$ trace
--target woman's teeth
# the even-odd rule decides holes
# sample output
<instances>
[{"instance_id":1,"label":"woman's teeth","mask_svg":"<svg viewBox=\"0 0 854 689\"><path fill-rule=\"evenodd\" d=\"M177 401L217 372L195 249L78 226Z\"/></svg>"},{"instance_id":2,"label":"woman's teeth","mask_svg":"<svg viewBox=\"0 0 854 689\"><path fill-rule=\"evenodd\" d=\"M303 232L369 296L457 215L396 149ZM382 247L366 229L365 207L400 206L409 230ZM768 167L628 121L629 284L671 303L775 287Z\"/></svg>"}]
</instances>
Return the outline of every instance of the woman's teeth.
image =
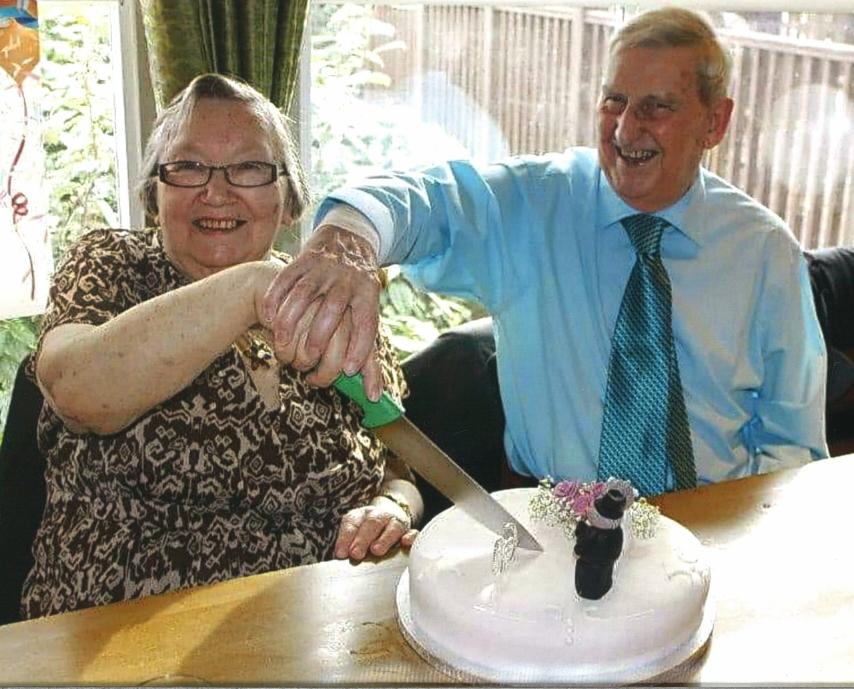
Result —
<instances>
[{"instance_id":1,"label":"woman's teeth","mask_svg":"<svg viewBox=\"0 0 854 689\"><path fill-rule=\"evenodd\" d=\"M203 230L220 231L226 231L235 229L244 221L235 219L206 219L201 219L193 220L193 225Z\"/></svg>"}]
</instances>

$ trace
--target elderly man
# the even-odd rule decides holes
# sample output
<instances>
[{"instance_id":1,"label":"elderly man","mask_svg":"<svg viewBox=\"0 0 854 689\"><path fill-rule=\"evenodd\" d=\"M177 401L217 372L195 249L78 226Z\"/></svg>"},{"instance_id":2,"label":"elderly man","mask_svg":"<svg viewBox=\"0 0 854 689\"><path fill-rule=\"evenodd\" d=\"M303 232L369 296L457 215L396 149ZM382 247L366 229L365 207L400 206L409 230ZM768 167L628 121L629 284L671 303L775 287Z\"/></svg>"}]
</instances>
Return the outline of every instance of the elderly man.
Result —
<instances>
[{"instance_id":1,"label":"elderly man","mask_svg":"<svg viewBox=\"0 0 854 689\"><path fill-rule=\"evenodd\" d=\"M641 14L621 28L613 39L598 106L599 152L574 147L561 154L517 157L482 169L458 160L417 173L382 176L334 193L320 206L318 228L300 256L266 294L266 315L281 345L301 331L308 354L295 365L311 368L334 328L350 328L353 335L341 368L364 371L371 395L379 395L380 385L370 350L376 319L376 265L404 263L415 282L429 289L477 298L493 313L497 345L497 372L506 423L504 444L511 469L522 476L591 479L613 476L629 479L646 495L793 466L827 455L824 433L825 348L813 306L805 263L797 243L781 219L733 186L701 167L701 157L724 138L734 104L728 96L729 60L709 25L695 13L670 7ZM302 316L312 303L313 322Z\"/></svg>"}]
</instances>

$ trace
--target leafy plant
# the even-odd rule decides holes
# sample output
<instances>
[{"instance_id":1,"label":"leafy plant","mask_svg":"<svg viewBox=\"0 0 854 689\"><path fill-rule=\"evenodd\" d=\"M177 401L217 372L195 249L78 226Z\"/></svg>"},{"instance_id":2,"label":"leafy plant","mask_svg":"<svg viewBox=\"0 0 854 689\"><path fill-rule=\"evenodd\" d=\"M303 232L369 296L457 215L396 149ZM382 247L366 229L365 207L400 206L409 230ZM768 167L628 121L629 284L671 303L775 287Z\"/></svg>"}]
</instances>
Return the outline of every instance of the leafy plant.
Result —
<instances>
[{"instance_id":1,"label":"leafy plant","mask_svg":"<svg viewBox=\"0 0 854 689\"><path fill-rule=\"evenodd\" d=\"M37 335L37 320L32 318L17 318L0 322L0 420L2 424L0 428L4 428L12 389L19 364L27 354L34 349Z\"/></svg>"},{"instance_id":2,"label":"leafy plant","mask_svg":"<svg viewBox=\"0 0 854 689\"><path fill-rule=\"evenodd\" d=\"M312 14L311 60L312 72L311 105L312 139L312 167L311 174L313 193L319 198L346 181L348 177L359 176L387 168L390 160L406 151L406 141L393 117L383 109L370 107L363 98L370 89L389 87L391 80L383 71L383 52L406 49L404 43L393 39L394 27L373 17L371 8L363 5L320 5Z\"/></svg>"},{"instance_id":3,"label":"leafy plant","mask_svg":"<svg viewBox=\"0 0 854 689\"><path fill-rule=\"evenodd\" d=\"M41 73L40 106L42 113L42 143L46 156L45 187L49 196L47 223L51 235L54 258L58 261L72 241L89 229L118 226L113 102L115 97L111 61L110 26L106 7L97 3L61 2L40 2L39 9L41 59L39 65ZM15 373L22 358L35 347L39 318L20 318L0 321L0 428L4 427Z\"/></svg>"},{"instance_id":4,"label":"leafy plant","mask_svg":"<svg viewBox=\"0 0 854 689\"><path fill-rule=\"evenodd\" d=\"M105 8L97 5L71 2L56 6L49 3L40 4L40 33L42 49L42 78L43 144L46 155L45 183L50 192L50 228L52 233L54 257L59 258L70 243L86 230L102 227L117 227L119 223L117 207L113 69L111 59L110 27Z\"/></svg>"},{"instance_id":5,"label":"leafy plant","mask_svg":"<svg viewBox=\"0 0 854 689\"><path fill-rule=\"evenodd\" d=\"M413 353L422 349L445 329L459 325L485 313L478 304L457 298L421 291L412 286L406 278L395 270L386 288L381 295L380 303L383 320L388 330L391 343L398 355L402 359Z\"/></svg>"}]
</instances>

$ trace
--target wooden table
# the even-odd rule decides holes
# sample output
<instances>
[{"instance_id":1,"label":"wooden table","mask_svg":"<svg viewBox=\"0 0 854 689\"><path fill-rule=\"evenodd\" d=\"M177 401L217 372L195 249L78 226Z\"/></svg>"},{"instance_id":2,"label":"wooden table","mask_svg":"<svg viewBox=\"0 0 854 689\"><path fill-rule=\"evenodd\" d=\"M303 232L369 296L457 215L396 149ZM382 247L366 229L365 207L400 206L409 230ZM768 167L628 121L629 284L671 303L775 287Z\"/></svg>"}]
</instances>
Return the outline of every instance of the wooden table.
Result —
<instances>
[{"instance_id":1,"label":"wooden table","mask_svg":"<svg viewBox=\"0 0 854 689\"><path fill-rule=\"evenodd\" d=\"M0 684L196 683L223 684L447 684L450 680L421 660L402 638L395 621L394 597L396 582L407 563L407 556L399 553L382 561L357 564L328 562L120 604L0 627ZM689 527L709 549L717 601L717 621L707 653L667 678L668 682L712 684L854 683L854 455L817 462L804 468L714 485L663 497L659 501L664 513Z\"/></svg>"}]
</instances>

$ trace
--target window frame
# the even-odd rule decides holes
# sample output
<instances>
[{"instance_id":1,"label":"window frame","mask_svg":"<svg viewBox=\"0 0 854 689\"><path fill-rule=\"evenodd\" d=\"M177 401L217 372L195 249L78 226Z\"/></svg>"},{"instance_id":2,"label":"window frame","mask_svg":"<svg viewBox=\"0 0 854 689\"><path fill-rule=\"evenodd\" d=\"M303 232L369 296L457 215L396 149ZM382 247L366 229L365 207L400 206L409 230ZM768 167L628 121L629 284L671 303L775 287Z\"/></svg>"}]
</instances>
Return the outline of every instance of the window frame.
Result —
<instances>
[{"instance_id":1,"label":"window frame","mask_svg":"<svg viewBox=\"0 0 854 689\"><path fill-rule=\"evenodd\" d=\"M106 0L113 4L111 16L111 33L113 53L114 82L122 85L115 95L115 119L117 127L122 126L122 136L116 139L121 142L116 151L119 216L122 226L129 228L143 227L145 223L144 207L135 190L140 175L145 143L151 130L156 113L156 109L150 77L146 43L141 11L138 0Z\"/></svg>"}]
</instances>

